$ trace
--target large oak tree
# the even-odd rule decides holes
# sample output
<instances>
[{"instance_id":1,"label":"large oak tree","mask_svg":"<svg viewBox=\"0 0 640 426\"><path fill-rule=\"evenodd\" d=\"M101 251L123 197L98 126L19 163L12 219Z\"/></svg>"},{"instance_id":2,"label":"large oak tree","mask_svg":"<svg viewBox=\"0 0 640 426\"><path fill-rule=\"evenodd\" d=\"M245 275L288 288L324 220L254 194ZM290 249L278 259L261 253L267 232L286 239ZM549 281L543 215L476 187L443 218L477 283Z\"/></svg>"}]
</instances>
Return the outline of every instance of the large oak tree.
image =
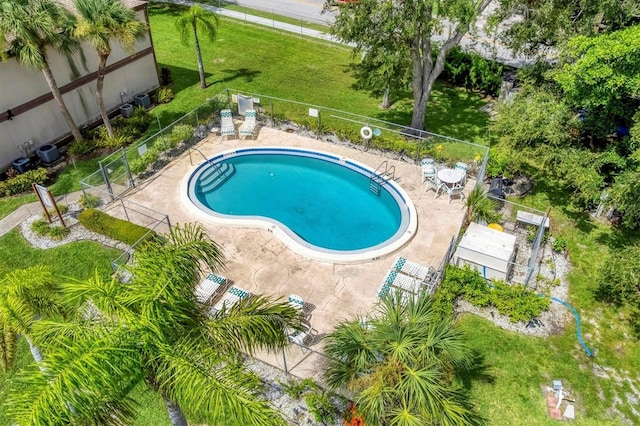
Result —
<instances>
[{"instance_id":1,"label":"large oak tree","mask_svg":"<svg viewBox=\"0 0 640 426\"><path fill-rule=\"evenodd\" d=\"M411 86L413 91L414 105L411 128L424 130L425 115L430 95L436 80L443 70L448 52L458 44L491 0L361 0L357 2L341 5L332 28L332 33L345 42L354 43L356 51L365 51L408 52L411 62ZM328 0L325 9L332 7L334 1Z\"/></svg>"}]
</instances>

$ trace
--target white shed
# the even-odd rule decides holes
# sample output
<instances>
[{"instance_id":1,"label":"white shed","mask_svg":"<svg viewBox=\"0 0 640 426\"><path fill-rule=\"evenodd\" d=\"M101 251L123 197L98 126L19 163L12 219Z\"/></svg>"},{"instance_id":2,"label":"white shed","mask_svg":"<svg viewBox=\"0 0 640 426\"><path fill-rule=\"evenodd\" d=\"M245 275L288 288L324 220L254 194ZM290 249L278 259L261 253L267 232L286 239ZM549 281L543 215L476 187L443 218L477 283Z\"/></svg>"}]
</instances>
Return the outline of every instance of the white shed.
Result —
<instances>
[{"instance_id":1,"label":"white shed","mask_svg":"<svg viewBox=\"0 0 640 426\"><path fill-rule=\"evenodd\" d=\"M468 265L475 269L487 279L501 279L506 280L509 275L516 253L516 236L503 232L475 223L471 223L462 238L452 259L452 263L460 267Z\"/></svg>"}]
</instances>

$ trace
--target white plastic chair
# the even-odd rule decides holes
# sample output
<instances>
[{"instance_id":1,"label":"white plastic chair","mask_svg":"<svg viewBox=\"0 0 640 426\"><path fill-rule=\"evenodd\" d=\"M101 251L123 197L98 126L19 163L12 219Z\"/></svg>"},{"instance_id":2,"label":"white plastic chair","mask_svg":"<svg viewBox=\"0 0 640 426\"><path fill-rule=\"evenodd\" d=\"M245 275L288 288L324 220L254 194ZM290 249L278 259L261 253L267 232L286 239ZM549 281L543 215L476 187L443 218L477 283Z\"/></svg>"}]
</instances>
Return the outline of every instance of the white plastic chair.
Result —
<instances>
[{"instance_id":1,"label":"white plastic chair","mask_svg":"<svg viewBox=\"0 0 640 426\"><path fill-rule=\"evenodd\" d=\"M239 133L240 137L245 136L252 136L254 132L256 125L256 117L257 115L255 110L245 110L245 119L243 123L239 129Z\"/></svg>"},{"instance_id":2,"label":"white plastic chair","mask_svg":"<svg viewBox=\"0 0 640 426\"><path fill-rule=\"evenodd\" d=\"M233 121L232 113L230 109L226 109L220 111L221 117L221 133L222 137L227 136L236 136L235 127Z\"/></svg>"},{"instance_id":3,"label":"white plastic chair","mask_svg":"<svg viewBox=\"0 0 640 426\"><path fill-rule=\"evenodd\" d=\"M427 179L426 181L426 185L424 190L426 193L429 189L433 189L435 192L434 198L437 198L441 189L446 188L446 185L438 179L437 174L434 179Z\"/></svg>"},{"instance_id":4,"label":"white plastic chair","mask_svg":"<svg viewBox=\"0 0 640 426\"><path fill-rule=\"evenodd\" d=\"M464 173L464 175L462 179L462 183L466 183L467 177L467 173L469 169L469 166L465 163L461 162L457 162L454 167L454 169L458 170L462 170Z\"/></svg>"},{"instance_id":5,"label":"white plastic chair","mask_svg":"<svg viewBox=\"0 0 640 426\"><path fill-rule=\"evenodd\" d=\"M464 200L465 196L464 192L464 186L462 185L457 184L450 188L446 186L446 190L448 195L449 204L451 202L451 198L454 196L459 196L461 200Z\"/></svg>"}]
</instances>

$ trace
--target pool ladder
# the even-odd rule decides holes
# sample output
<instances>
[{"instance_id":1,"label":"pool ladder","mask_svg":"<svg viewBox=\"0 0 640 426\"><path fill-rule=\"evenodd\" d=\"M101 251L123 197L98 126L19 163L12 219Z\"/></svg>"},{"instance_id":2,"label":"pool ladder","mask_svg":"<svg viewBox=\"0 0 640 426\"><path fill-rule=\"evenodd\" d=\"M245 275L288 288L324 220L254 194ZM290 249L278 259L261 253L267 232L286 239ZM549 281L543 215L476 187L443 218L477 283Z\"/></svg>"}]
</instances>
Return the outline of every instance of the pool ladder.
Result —
<instances>
[{"instance_id":1,"label":"pool ladder","mask_svg":"<svg viewBox=\"0 0 640 426\"><path fill-rule=\"evenodd\" d=\"M379 195L381 190L381 186L387 183L390 179L395 181L395 166L393 165L389 166L388 161L384 160L375 170L371 176L369 186L372 193Z\"/></svg>"}]
</instances>

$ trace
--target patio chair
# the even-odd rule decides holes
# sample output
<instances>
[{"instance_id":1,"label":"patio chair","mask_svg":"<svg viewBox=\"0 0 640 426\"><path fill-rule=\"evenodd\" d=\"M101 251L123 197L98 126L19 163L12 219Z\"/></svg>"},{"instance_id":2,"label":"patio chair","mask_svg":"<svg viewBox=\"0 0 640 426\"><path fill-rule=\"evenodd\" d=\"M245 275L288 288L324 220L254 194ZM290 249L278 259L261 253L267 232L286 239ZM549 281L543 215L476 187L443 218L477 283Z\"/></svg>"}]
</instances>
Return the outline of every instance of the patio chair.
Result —
<instances>
[{"instance_id":1,"label":"patio chair","mask_svg":"<svg viewBox=\"0 0 640 426\"><path fill-rule=\"evenodd\" d=\"M421 165L422 183L427 179L431 178L432 181L434 177L435 179L436 174L435 161L431 158L426 158L421 161Z\"/></svg>"},{"instance_id":2,"label":"patio chair","mask_svg":"<svg viewBox=\"0 0 640 426\"><path fill-rule=\"evenodd\" d=\"M243 123L239 129L239 134L241 138L244 136L252 136L255 130L256 124L256 115L257 115L255 110L247 110L245 113L245 119Z\"/></svg>"},{"instance_id":3,"label":"patio chair","mask_svg":"<svg viewBox=\"0 0 640 426\"><path fill-rule=\"evenodd\" d=\"M441 189L446 188L446 185L438 179L437 175L436 175L433 180L429 179L426 180L426 185L424 190L426 193L429 189L433 189L435 192L434 198L437 198Z\"/></svg>"},{"instance_id":4,"label":"patio chair","mask_svg":"<svg viewBox=\"0 0 640 426\"><path fill-rule=\"evenodd\" d=\"M469 166L465 163L461 162L457 162L454 167L454 169L458 170L462 170L464 173L463 180L462 178L462 183L466 183L467 177L467 173L469 169Z\"/></svg>"},{"instance_id":5,"label":"patio chair","mask_svg":"<svg viewBox=\"0 0 640 426\"><path fill-rule=\"evenodd\" d=\"M222 276L210 273L203 281L199 283L194 292L198 301L201 303L207 303L214 295L222 290L227 282L226 278Z\"/></svg>"},{"instance_id":6,"label":"patio chair","mask_svg":"<svg viewBox=\"0 0 640 426\"><path fill-rule=\"evenodd\" d=\"M253 100L253 96L247 96L239 94L238 94L237 98L238 106L238 114L244 116L246 112L250 110L254 110Z\"/></svg>"},{"instance_id":7,"label":"patio chair","mask_svg":"<svg viewBox=\"0 0 640 426\"><path fill-rule=\"evenodd\" d=\"M318 331L314 329L308 321L304 320L303 319L302 324L303 330L297 330L288 336L290 341L300 346L303 353L305 353L305 347L310 344L314 341Z\"/></svg>"},{"instance_id":8,"label":"patio chair","mask_svg":"<svg viewBox=\"0 0 640 426\"><path fill-rule=\"evenodd\" d=\"M232 113L230 109L226 109L220 111L221 119L221 133L222 137L227 136L236 136L235 127L233 121Z\"/></svg>"},{"instance_id":9,"label":"patio chair","mask_svg":"<svg viewBox=\"0 0 640 426\"><path fill-rule=\"evenodd\" d=\"M216 311L220 311L224 309L228 310L234 305L242 300L246 299L250 294L248 291L236 286L232 286L224 295L214 306L213 309Z\"/></svg>"},{"instance_id":10,"label":"patio chair","mask_svg":"<svg viewBox=\"0 0 640 426\"><path fill-rule=\"evenodd\" d=\"M302 297L298 295L294 294L290 294L288 297L288 301L289 305L293 307L302 312L304 307L304 301Z\"/></svg>"},{"instance_id":11,"label":"patio chair","mask_svg":"<svg viewBox=\"0 0 640 426\"><path fill-rule=\"evenodd\" d=\"M416 278L424 282L432 274L433 270L430 266L425 266L421 264L414 262L410 261L403 257L398 257L395 262L393 268L398 271L402 272L402 273Z\"/></svg>"},{"instance_id":12,"label":"patio chair","mask_svg":"<svg viewBox=\"0 0 640 426\"><path fill-rule=\"evenodd\" d=\"M451 198L454 196L459 196L461 200L464 200L465 196L464 192L464 186L459 184L457 184L452 187L446 187L446 189L448 196L449 203L451 202Z\"/></svg>"},{"instance_id":13,"label":"patio chair","mask_svg":"<svg viewBox=\"0 0 640 426\"><path fill-rule=\"evenodd\" d=\"M405 292L413 293L417 293L420 289L422 283L420 279L403 274L395 270L389 270L387 277L391 282L392 286Z\"/></svg>"}]
</instances>

